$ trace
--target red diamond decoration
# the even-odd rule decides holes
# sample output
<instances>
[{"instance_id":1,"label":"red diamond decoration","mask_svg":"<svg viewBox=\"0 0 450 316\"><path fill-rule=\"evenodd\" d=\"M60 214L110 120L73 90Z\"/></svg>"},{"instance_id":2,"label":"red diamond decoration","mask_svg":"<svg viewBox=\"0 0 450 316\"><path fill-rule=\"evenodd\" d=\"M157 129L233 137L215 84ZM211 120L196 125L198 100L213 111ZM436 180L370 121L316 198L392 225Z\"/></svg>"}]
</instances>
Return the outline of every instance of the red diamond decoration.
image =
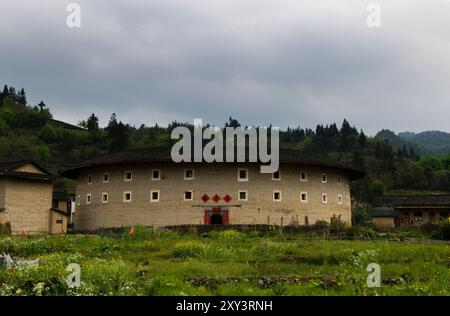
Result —
<instances>
[{"instance_id":1,"label":"red diamond decoration","mask_svg":"<svg viewBox=\"0 0 450 316\"><path fill-rule=\"evenodd\" d=\"M201 198L204 203L208 202L209 198L210 199L208 195L205 193Z\"/></svg>"},{"instance_id":2,"label":"red diamond decoration","mask_svg":"<svg viewBox=\"0 0 450 316\"><path fill-rule=\"evenodd\" d=\"M216 193L212 198L215 203L216 201L216 203L220 201L221 197L220 199L220 195L219 197Z\"/></svg>"},{"instance_id":3,"label":"red diamond decoration","mask_svg":"<svg viewBox=\"0 0 450 316\"><path fill-rule=\"evenodd\" d=\"M232 199L228 194L226 195L225 196L223 199L226 203L229 203Z\"/></svg>"}]
</instances>

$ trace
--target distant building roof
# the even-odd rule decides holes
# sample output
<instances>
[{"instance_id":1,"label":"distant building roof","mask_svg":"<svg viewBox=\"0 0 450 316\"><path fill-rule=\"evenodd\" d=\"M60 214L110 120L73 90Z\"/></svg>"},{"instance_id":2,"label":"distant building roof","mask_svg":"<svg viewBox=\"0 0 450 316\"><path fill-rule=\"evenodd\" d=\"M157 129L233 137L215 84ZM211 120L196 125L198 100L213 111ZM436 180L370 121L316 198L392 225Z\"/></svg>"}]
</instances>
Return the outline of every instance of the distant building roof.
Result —
<instances>
[{"instance_id":1,"label":"distant building roof","mask_svg":"<svg viewBox=\"0 0 450 316\"><path fill-rule=\"evenodd\" d=\"M51 124L57 126L61 127L65 129L76 130L82 131L86 131L88 130L79 126L74 125L61 121L53 119L51 119L49 120Z\"/></svg>"},{"instance_id":2,"label":"distant building roof","mask_svg":"<svg viewBox=\"0 0 450 316\"><path fill-rule=\"evenodd\" d=\"M151 148L130 150L116 153L101 155L65 170L61 174L66 177L71 178L75 178L79 170L85 168L108 165L114 165L136 163L161 162L172 163L173 161L171 157L171 148L167 147L160 147L158 148ZM291 164L296 164L316 166L327 166L342 169L348 173L352 181L366 176L364 172L341 164L322 154L318 155L307 152L303 152L296 150L280 148L280 163ZM248 154L246 149L246 155Z\"/></svg>"},{"instance_id":3,"label":"distant building roof","mask_svg":"<svg viewBox=\"0 0 450 316\"><path fill-rule=\"evenodd\" d=\"M374 200L374 207L395 207L418 206L446 206L450 207L450 195L445 194L443 195L416 195L406 196L408 195L400 196L390 196L376 197Z\"/></svg>"},{"instance_id":4,"label":"distant building roof","mask_svg":"<svg viewBox=\"0 0 450 316\"><path fill-rule=\"evenodd\" d=\"M14 161L0 161L0 176L6 176L10 177L23 178L37 180L50 181L54 180L55 176L36 163L32 161L26 160L16 160ZM39 173L27 172L17 171L17 169L27 164L31 164L39 169L44 173Z\"/></svg>"},{"instance_id":5,"label":"distant building roof","mask_svg":"<svg viewBox=\"0 0 450 316\"><path fill-rule=\"evenodd\" d=\"M377 207L373 209L371 213L372 217L395 217L399 215L399 210L397 210L391 207Z\"/></svg>"}]
</instances>

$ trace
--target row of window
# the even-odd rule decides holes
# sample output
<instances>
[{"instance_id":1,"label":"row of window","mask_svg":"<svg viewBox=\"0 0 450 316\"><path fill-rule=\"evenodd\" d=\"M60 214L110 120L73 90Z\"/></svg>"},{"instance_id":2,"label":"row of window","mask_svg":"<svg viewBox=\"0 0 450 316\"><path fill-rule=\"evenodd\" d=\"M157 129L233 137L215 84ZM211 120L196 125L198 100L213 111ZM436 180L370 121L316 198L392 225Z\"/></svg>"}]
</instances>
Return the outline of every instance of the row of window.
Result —
<instances>
[{"instance_id":1,"label":"row of window","mask_svg":"<svg viewBox=\"0 0 450 316\"><path fill-rule=\"evenodd\" d=\"M151 190L150 193L150 202L159 202L160 196L160 190ZM238 201L248 201L248 191L243 190L238 192ZM123 195L123 202L132 202L132 191L125 191ZM273 191L273 201L278 202L282 201L282 191ZM193 201L193 190L189 191L184 191L184 201ZM308 202L308 192L301 192L299 196L300 202L304 203ZM103 191L102 196L102 203L106 204L109 200L109 194ZM328 196L325 192L322 195L322 203L324 204L328 203ZM86 204L91 204L92 200L92 196L89 192L86 196ZM343 204L343 199L342 195L338 195L337 200L338 204Z\"/></svg>"},{"instance_id":2,"label":"row of window","mask_svg":"<svg viewBox=\"0 0 450 316\"><path fill-rule=\"evenodd\" d=\"M249 173L248 169L242 168L238 169L237 177L238 181L244 182L249 181ZM194 169L184 169L184 180L194 180ZM160 169L152 169L152 175L151 180L161 180L161 173ZM124 171L124 181L127 182L132 181L133 176L132 175L132 171ZM300 180L304 182L308 181L308 176L306 171L300 171ZM281 175L280 170L272 174L272 180L277 180L277 181L281 180ZM102 179L102 183L109 183L110 178L109 173L104 173ZM321 173L321 179L322 183L328 183L328 177L326 173ZM93 184L93 179L92 175L88 175L88 181L87 179L88 184ZM341 176L337 176L337 183L341 185L342 181Z\"/></svg>"}]
</instances>

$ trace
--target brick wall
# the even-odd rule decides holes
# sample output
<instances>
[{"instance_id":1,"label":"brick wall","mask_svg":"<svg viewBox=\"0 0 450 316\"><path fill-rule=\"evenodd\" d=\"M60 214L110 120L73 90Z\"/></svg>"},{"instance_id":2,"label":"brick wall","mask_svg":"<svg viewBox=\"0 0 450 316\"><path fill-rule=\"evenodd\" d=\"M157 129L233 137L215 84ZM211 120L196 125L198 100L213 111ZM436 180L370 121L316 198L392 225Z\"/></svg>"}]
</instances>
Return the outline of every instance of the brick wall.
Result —
<instances>
[{"instance_id":1,"label":"brick wall","mask_svg":"<svg viewBox=\"0 0 450 316\"><path fill-rule=\"evenodd\" d=\"M0 191L4 188L5 204L6 212L4 212L4 218L0 220L11 222L12 233L19 233L24 230L30 233L48 232L49 228L49 211L51 207L52 195L52 183L48 181L33 181L24 179L8 178L4 179L3 184L0 183Z\"/></svg>"}]
</instances>

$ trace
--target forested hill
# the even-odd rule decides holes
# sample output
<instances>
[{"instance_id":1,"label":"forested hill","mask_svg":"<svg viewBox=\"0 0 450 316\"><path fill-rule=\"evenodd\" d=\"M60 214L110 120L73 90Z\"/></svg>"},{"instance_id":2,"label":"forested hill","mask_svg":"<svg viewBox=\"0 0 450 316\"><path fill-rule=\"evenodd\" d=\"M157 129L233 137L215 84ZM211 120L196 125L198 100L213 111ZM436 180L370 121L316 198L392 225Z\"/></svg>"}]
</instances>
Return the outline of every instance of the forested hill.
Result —
<instances>
[{"instance_id":1,"label":"forested hill","mask_svg":"<svg viewBox=\"0 0 450 316\"><path fill-rule=\"evenodd\" d=\"M131 126L119 120L116 115L112 114L107 127L100 127L98 117L94 113L76 126L54 120L48 106L43 101L35 106L28 105L25 91L5 86L0 94L0 159L32 159L56 173L59 169L90 158L102 153L118 151L135 148L162 146L171 144L170 134L174 127L183 125L192 128L190 124L173 122L166 127L158 126ZM418 147L409 142L393 146L392 141L378 137L368 137L345 120L340 124L319 125L314 129L295 127L280 132L281 146L313 152L330 154L339 161L367 171L368 177L352 184L353 197L361 201L369 201L376 195L404 190L425 191L447 191L450 187L450 156L437 158L432 156L420 156L421 152L417 152ZM230 118L223 126L241 126L237 120Z\"/></svg>"},{"instance_id":2,"label":"forested hill","mask_svg":"<svg viewBox=\"0 0 450 316\"><path fill-rule=\"evenodd\" d=\"M439 131L427 131L419 133L405 132L397 134L389 130L382 130L377 135L377 137L389 140L396 150L405 146L414 148L417 153L424 155L432 155L440 157L444 157L450 154L450 133Z\"/></svg>"}]
</instances>

